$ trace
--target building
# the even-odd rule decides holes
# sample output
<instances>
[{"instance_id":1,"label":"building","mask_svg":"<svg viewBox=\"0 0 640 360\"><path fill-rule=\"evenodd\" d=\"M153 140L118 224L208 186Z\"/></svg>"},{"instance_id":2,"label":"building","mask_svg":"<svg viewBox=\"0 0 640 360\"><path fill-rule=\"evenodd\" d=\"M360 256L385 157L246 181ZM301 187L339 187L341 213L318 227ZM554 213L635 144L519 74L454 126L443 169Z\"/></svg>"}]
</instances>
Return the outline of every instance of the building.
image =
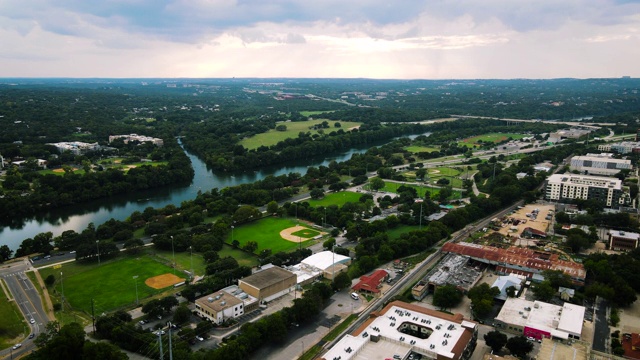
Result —
<instances>
[{"instance_id":1,"label":"building","mask_svg":"<svg viewBox=\"0 0 640 360\"><path fill-rule=\"evenodd\" d=\"M494 298L505 301L508 297L507 290L510 286L515 288L515 293L517 294L521 291L522 284L526 279L523 275L510 274L505 276L499 276L493 284L492 287L497 287L501 292Z\"/></svg>"},{"instance_id":2,"label":"building","mask_svg":"<svg viewBox=\"0 0 640 360\"><path fill-rule=\"evenodd\" d=\"M218 292L195 300L195 307L197 315L202 318L209 320L218 325L222 324L229 319L233 319L244 314L244 305L243 301L228 293L223 291Z\"/></svg>"},{"instance_id":3,"label":"building","mask_svg":"<svg viewBox=\"0 0 640 360\"><path fill-rule=\"evenodd\" d=\"M350 257L338 254L331 251L323 251L312 255L302 260L301 263L302 267L305 267L319 270L325 278L332 280L334 276L335 276L342 272L346 272L351 263L351 259Z\"/></svg>"},{"instance_id":4,"label":"building","mask_svg":"<svg viewBox=\"0 0 640 360\"><path fill-rule=\"evenodd\" d=\"M578 285L584 285L586 272L582 264L561 260L558 254L514 246L504 249L488 246L466 243L449 243L444 244L441 250L444 253L453 253L470 257L471 259L485 263L495 267L496 271L501 274L514 274L523 275L530 278L541 273L545 270L558 270L570 276L573 282Z\"/></svg>"},{"instance_id":5,"label":"building","mask_svg":"<svg viewBox=\"0 0 640 360\"><path fill-rule=\"evenodd\" d=\"M629 193L625 192L622 187L622 181L616 178L569 174L555 174L548 177L547 182L545 199L552 201L557 201L577 199L598 201L607 207L618 207L630 204L630 197Z\"/></svg>"},{"instance_id":6,"label":"building","mask_svg":"<svg viewBox=\"0 0 640 360\"><path fill-rule=\"evenodd\" d=\"M588 154L585 156L573 156L570 163L570 169L579 171L581 174L613 176L622 170L632 170L631 160L613 158L613 153L605 153L601 154Z\"/></svg>"},{"instance_id":7,"label":"building","mask_svg":"<svg viewBox=\"0 0 640 360\"><path fill-rule=\"evenodd\" d=\"M570 301L575 295L575 290L570 288L560 287L558 289L558 293L560 297L563 301Z\"/></svg>"},{"instance_id":8,"label":"building","mask_svg":"<svg viewBox=\"0 0 640 360\"><path fill-rule=\"evenodd\" d=\"M111 143L117 139L122 139L125 144L129 143L131 141L136 141L141 143L150 142L157 146L163 146L163 139L150 137L142 135L132 134L128 135L115 135L109 136L109 143Z\"/></svg>"},{"instance_id":9,"label":"building","mask_svg":"<svg viewBox=\"0 0 640 360\"><path fill-rule=\"evenodd\" d=\"M610 144L604 144L598 145L598 150L603 151L612 151L616 152L620 154L624 154L635 153L640 152L640 142L637 141L633 142L625 141L627 142L622 142Z\"/></svg>"},{"instance_id":10,"label":"building","mask_svg":"<svg viewBox=\"0 0 640 360\"><path fill-rule=\"evenodd\" d=\"M580 137L588 135L591 131L591 130L572 128L571 129L559 130L557 132L549 134L549 138L552 138L560 140L567 139L579 139Z\"/></svg>"},{"instance_id":11,"label":"building","mask_svg":"<svg viewBox=\"0 0 640 360\"><path fill-rule=\"evenodd\" d=\"M461 314L448 314L399 301L394 301L378 312L372 313L369 319L352 334L345 336L320 358L326 360L365 360L402 359L413 358L412 353L420 354L423 359L452 360L465 360L469 358L475 349L478 329L475 322L465 320Z\"/></svg>"},{"instance_id":12,"label":"building","mask_svg":"<svg viewBox=\"0 0 640 360\"><path fill-rule=\"evenodd\" d=\"M539 301L531 301L520 298L507 298L500 312L494 321L494 326L498 329L513 333L522 335L540 340L543 338L552 338L565 340L570 339L580 339L584 319L585 307L567 303L562 306L552 304Z\"/></svg>"},{"instance_id":13,"label":"building","mask_svg":"<svg viewBox=\"0 0 640 360\"><path fill-rule=\"evenodd\" d=\"M380 288L384 282L389 278L389 273L384 270L378 269L370 275L364 275L360 277L360 281L351 288L357 292L362 292L369 293L375 295L380 294Z\"/></svg>"},{"instance_id":14,"label":"building","mask_svg":"<svg viewBox=\"0 0 640 360\"><path fill-rule=\"evenodd\" d=\"M55 147L60 153L69 152L75 155L80 155L90 151L97 151L101 149L101 146L97 143L89 143L79 142L67 142L49 143L45 145L50 145Z\"/></svg>"},{"instance_id":15,"label":"building","mask_svg":"<svg viewBox=\"0 0 640 360\"><path fill-rule=\"evenodd\" d=\"M536 238L546 238L547 236L546 232L530 227L525 227L527 228L524 228L521 234L522 239L523 238L531 238L529 239Z\"/></svg>"},{"instance_id":16,"label":"building","mask_svg":"<svg viewBox=\"0 0 640 360\"><path fill-rule=\"evenodd\" d=\"M616 230L609 230L609 249L613 250L622 251L630 251L635 249L638 247L640 236L640 234L631 232L620 231Z\"/></svg>"},{"instance_id":17,"label":"building","mask_svg":"<svg viewBox=\"0 0 640 360\"><path fill-rule=\"evenodd\" d=\"M438 287L450 284L455 286L465 293L476 284L482 274L479 268L472 265L469 257L458 255L453 253L449 253L441 260L439 264L423 277L412 289L412 295L415 300L420 300L430 293L434 293Z\"/></svg>"},{"instance_id":18,"label":"building","mask_svg":"<svg viewBox=\"0 0 640 360\"><path fill-rule=\"evenodd\" d=\"M249 295L261 301L267 302L289 293L296 284L297 279L295 274L289 271L279 267L273 266L255 273L238 281L239 288Z\"/></svg>"}]
</instances>

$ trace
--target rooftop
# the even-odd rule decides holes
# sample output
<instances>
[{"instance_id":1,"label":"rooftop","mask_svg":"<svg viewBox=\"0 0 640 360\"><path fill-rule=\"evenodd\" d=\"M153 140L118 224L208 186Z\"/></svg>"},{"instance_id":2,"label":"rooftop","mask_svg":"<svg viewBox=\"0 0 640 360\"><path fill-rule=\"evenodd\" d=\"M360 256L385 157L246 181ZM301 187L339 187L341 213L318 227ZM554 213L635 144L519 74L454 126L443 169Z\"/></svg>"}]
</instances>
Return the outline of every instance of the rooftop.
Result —
<instances>
[{"instance_id":1,"label":"rooftop","mask_svg":"<svg viewBox=\"0 0 640 360\"><path fill-rule=\"evenodd\" d=\"M468 290L476 282L477 278L481 275L481 271L475 269L474 267L468 266L469 257L450 253L446 255L436 268L425 276L424 281L430 283L440 286L449 284Z\"/></svg>"},{"instance_id":2,"label":"rooftop","mask_svg":"<svg viewBox=\"0 0 640 360\"><path fill-rule=\"evenodd\" d=\"M556 335L558 330L563 333L581 334L585 309L584 307L572 304L566 303L562 306L552 304L539 301L531 301L520 298L507 298L496 319L505 323L512 324L522 327L529 327L544 331Z\"/></svg>"},{"instance_id":3,"label":"rooftop","mask_svg":"<svg viewBox=\"0 0 640 360\"><path fill-rule=\"evenodd\" d=\"M358 291L363 290L376 293L380 292L378 287L383 279L388 276L388 272L384 270L379 270L374 271L371 275L365 275L361 276L360 280L357 284L352 287L353 290Z\"/></svg>"},{"instance_id":4,"label":"rooftop","mask_svg":"<svg viewBox=\"0 0 640 360\"><path fill-rule=\"evenodd\" d=\"M276 266L274 266L269 268L255 273L240 280L256 288L261 289L266 288L291 277L297 276L291 272Z\"/></svg>"},{"instance_id":5,"label":"rooftop","mask_svg":"<svg viewBox=\"0 0 640 360\"><path fill-rule=\"evenodd\" d=\"M346 336L324 355L323 359L332 360L338 358L342 360L363 360L392 358L395 354L404 358L411 351L417 352L432 358L440 356L451 359L458 358L472 337L476 323L464 320L461 314L452 315L395 300L377 313L372 313L371 317L351 335ZM370 341L372 337L376 337L378 341Z\"/></svg>"},{"instance_id":6,"label":"rooftop","mask_svg":"<svg viewBox=\"0 0 640 360\"><path fill-rule=\"evenodd\" d=\"M209 308L217 313L227 308L235 306L243 303L241 300L232 295L228 293L223 291L218 291L220 292L213 293L208 296L202 297L196 300L196 304L197 304L204 308Z\"/></svg>"},{"instance_id":7,"label":"rooftop","mask_svg":"<svg viewBox=\"0 0 640 360\"><path fill-rule=\"evenodd\" d=\"M351 261L350 257L338 254L332 252L327 250L312 255L302 260L301 263L306 265L315 267L321 270L325 270L335 263L346 263Z\"/></svg>"},{"instance_id":8,"label":"rooftop","mask_svg":"<svg viewBox=\"0 0 640 360\"><path fill-rule=\"evenodd\" d=\"M442 252L448 252L473 257L471 258L483 259L491 262L515 265L524 270L527 268L538 271L549 270L560 270L572 277L572 278L585 280L586 272L582 264L561 260L559 259L559 255L551 253L513 246L506 249L467 243L446 243L442 248Z\"/></svg>"},{"instance_id":9,"label":"rooftop","mask_svg":"<svg viewBox=\"0 0 640 360\"><path fill-rule=\"evenodd\" d=\"M640 239L640 234L632 232L621 231L615 230L610 230L609 233L612 237L629 239L632 240L636 240Z\"/></svg>"}]
</instances>

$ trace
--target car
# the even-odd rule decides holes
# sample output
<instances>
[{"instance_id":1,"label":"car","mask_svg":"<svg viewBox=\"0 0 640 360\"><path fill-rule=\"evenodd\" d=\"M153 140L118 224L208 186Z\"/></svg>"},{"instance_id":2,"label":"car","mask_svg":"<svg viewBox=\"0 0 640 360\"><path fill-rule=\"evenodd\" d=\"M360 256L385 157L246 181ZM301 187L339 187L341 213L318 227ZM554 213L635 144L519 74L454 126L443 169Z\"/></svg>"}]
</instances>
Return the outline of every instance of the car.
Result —
<instances>
[{"instance_id":1,"label":"car","mask_svg":"<svg viewBox=\"0 0 640 360\"><path fill-rule=\"evenodd\" d=\"M33 319L30 319L30 323L33 324L35 324L36 320L35 322L35 319L31 318Z\"/></svg>"},{"instance_id":2,"label":"car","mask_svg":"<svg viewBox=\"0 0 640 360\"><path fill-rule=\"evenodd\" d=\"M33 333L31 333L28 338L29 339L33 339L35 336L35 334Z\"/></svg>"},{"instance_id":3,"label":"car","mask_svg":"<svg viewBox=\"0 0 640 360\"><path fill-rule=\"evenodd\" d=\"M11 348L14 350L15 350L21 347L23 345L20 343L16 344Z\"/></svg>"},{"instance_id":4,"label":"car","mask_svg":"<svg viewBox=\"0 0 640 360\"><path fill-rule=\"evenodd\" d=\"M391 279L390 277L387 281L388 284L391 284L393 281L392 277Z\"/></svg>"},{"instance_id":5,"label":"car","mask_svg":"<svg viewBox=\"0 0 640 360\"><path fill-rule=\"evenodd\" d=\"M162 315L157 315L157 319L161 320L162 319Z\"/></svg>"},{"instance_id":6,"label":"car","mask_svg":"<svg viewBox=\"0 0 640 360\"><path fill-rule=\"evenodd\" d=\"M196 336L195 338L199 341L204 341L204 338L200 336Z\"/></svg>"},{"instance_id":7,"label":"car","mask_svg":"<svg viewBox=\"0 0 640 360\"><path fill-rule=\"evenodd\" d=\"M144 320L140 320L139 323L141 325L142 325L146 324Z\"/></svg>"},{"instance_id":8,"label":"car","mask_svg":"<svg viewBox=\"0 0 640 360\"><path fill-rule=\"evenodd\" d=\"M165 335L165 331L163 330L159 330L154 333L157 335Z\"/></svg>"},{"instance_id":9,"label":"car","mask_svg":"<svg viewBox=\"0 0 640 360\"><path fill-rule=\"evenodd\" d=\"M77 252L74 250L72 251L70 251L69 254L74 254Z\"/></svg>"},{"instance_id":10,"label":"car","mask_svg":"<svg viewBox=\"0 0 640 360\"><path fill-rule=\"evenodd\" d=\"M529 339L527 340L534 342L536 341L536 339L530 336L526 338Z\"/></svg>"},{"instance_id":11,"label":"car","mask_svg":"<svg viewBox=\"0 0 640 360\"><path fill-rule=\"evenodd\" d=\"M358 294L354 292L355 293L351 293L351 298L354 300L359 300L359 296Z\"/></svg>"},{"instance_id":12,"label":"car","mask_svg":"<svg viewBox=\"0 0 640 360\"><path fill-rule=\"evenodd\" d=\"M392 356L394 357L393 358L398 360L401 359L401 356L396 354Z\"/></svg>"}]
</instances>

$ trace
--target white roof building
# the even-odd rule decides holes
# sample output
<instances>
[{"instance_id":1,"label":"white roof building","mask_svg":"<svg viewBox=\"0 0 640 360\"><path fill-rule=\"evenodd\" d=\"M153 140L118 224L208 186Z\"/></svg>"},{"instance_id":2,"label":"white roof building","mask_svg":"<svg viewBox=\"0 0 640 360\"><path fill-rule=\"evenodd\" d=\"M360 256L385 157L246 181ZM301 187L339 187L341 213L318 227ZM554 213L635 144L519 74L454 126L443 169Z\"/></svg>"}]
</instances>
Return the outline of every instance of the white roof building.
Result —
<instances>
[{"instance_id":1,"label":"white roof building","mask_svg":"<svg viewBox=\"0 0 640 360\"><path fill-rule=\"evenodd\" d=\"M461 314L452 315L421 307L417 305L394 301L379 312L372 314L370 319L352 334L344 337L329 350L321 359L330 360L338 359L345 360L367 360L395 358L406 359L411 352L420 354L428 359L446 359L457 360L471 355L477 335L477 324L463 319Z\"/></svg>"},{"instance_id":2,"label":"white roof building","mask_svg":"<svg viewBox=\"0 0 640 360\"><path fill-rule=\"evenodd\" d=\"M580 339L582 330L585 308L574 304L566 303L562 306L552 304L539 301L531 301L520 298L507 298L499 314L495 319L495 327L501 328L538 339L556 337L554 338L566 339L571 338Z\"/></svg>"},{"instance_id":3,"label":"white roof building","mask_svg":"<svg viewBox=\"0 0 640 360\"><path fill-rule=\"evenodd\" d=\"M338 254L332 252L327 250L312 255L302 260L301 263L307 266L314 267L323 271L329 268L335 264L339 264L348 265L351 261L350 257Z\"/></svg>"},{"instance_id":4,"label":"white roof building","mask_svg":"<svg viewBox=\"0 0 640 360\"><path fill-rule=\"evenodd\" d=\"M505 276L499 276L493 284L492 287L498 287L500 290L500 294L494 297L501 300L505 300L508 298L507 293L507 288L512 286L516 288L516 293L520 292L522 282L526 280L525 276L514 274L510 274Z\"/></svg>"}]
</instances>

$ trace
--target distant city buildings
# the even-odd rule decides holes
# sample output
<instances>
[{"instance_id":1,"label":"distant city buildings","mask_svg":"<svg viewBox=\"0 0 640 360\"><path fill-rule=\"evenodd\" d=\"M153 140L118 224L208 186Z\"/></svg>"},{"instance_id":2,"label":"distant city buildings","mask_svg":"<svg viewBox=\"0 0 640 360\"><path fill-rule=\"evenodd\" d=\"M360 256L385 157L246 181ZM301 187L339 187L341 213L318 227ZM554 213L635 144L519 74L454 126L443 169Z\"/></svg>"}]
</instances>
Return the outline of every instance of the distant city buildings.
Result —
<instances>
[{"instance_id":1,"label":"distant city buildings","mask_svg":"<svg viewBox=\"0 0 640 360\"><path fill-rule=\"evenodd\" d=\"M622 181L616 178L568 174L555 174L548 177L547 181L545 199L552 201L556 201L577 199L588 200L595 200L607 207L616 207L628 205L631 201L629 193L625 192L622 187Z\"/></svg>"},{"instance_id":2,"label":"distant city buildings","mask_svg":"<svg viewBox=\"0 0 640 360\"><path fill-rule=\"evenodd\" d=\"M96 151L101 149L101 146L97 143L89 143L81 142L75 141L77 142L67 142L49 143L45 145L50 145L55 147L60 153L69 152L75 155L81 155L87 152L92 151Z\"/></svg>"},{"instance_id":3,"label":"distant city buildings","mask_svg":"<svg viewBox=\"0 0 640 360\"><path fill-rule=\"evenodd\" d=\"M127 135L113 135L109 136L109 143L111 143L117 139L123 139L123 142L126 144L132 141L136 141L141 143L150 142L157 146L163 146L163 139L150 137L142 135L132 134Z\"/></svg>"},{"instance_id":4,"label":"distant city buildings","mask_svg":"<svg viewBox=\"0 0 640 360\"><path fill-rule=\"evenodd\" d=\"M637 141L633 142L625 141L627 142L623 142L608 144L604 144L598 145L598 150L603 151L613 151L622 154L636 153L640 152L640 142Z\"/></svg>"}]
</instances>

